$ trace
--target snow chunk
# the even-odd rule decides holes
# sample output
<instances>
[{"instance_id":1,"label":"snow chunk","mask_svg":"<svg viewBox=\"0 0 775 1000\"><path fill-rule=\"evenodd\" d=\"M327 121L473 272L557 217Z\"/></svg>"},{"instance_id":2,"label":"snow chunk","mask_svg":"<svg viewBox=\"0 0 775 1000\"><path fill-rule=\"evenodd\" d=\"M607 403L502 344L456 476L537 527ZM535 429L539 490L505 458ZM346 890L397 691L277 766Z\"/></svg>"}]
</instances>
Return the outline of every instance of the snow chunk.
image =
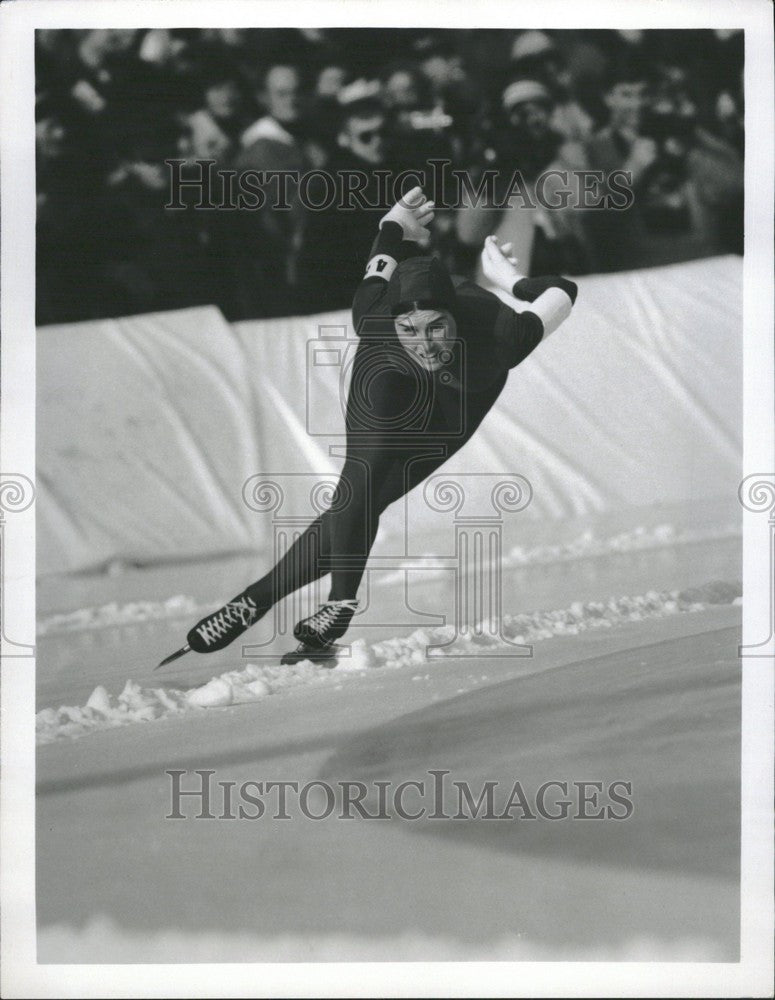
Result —
<instances>
[{"instance_id":1,"label":"snow chunk","mask_svg":"<svg viewBox=\"0 0 775 1000\"><path fill-rule=\"evenodd\" d=\"M349 657L340 657L337 662L336 669L339 672L351 672L362 671L380 665L373 651L373 647L368 647L364 639L358 639L351 643Z\"/></svg>"},{"instance_id":2,"label":"snow chunk","mask_svg":"<svg viewBox=\"0 0 775 1000\"><path fill-rule=\"evenodd\" d=\"M225 706L233 703L233 692L232 685L226 680L222 678L213 678L211 681L199 688L194 689L189 692L187 698L188 702L194 706L208 708Z\"/></svg>"},{"instance_id":3,"label":"snow chunk","mask_svg":"<svg viewBox=\"0 0 775 1000\"><path fill-rule=\"evenodd\" d=\"M246 690L250 692L253 697L258 698L264 697L272 693L266 682L260 679L257 679L245 685Z\"/></svg>"},{"instance_id":4,"label":"snow chunk","mask_svg":"<svg viewBox=\"0 0 775 1000\"><path fill-rule=\"evenodd\" d=\"M98 686L94 690L87 701L86 706L97 711L106 716L110 714L111 709L110 698L106 689L102 686Z\"/></svg>"}]
</instances>

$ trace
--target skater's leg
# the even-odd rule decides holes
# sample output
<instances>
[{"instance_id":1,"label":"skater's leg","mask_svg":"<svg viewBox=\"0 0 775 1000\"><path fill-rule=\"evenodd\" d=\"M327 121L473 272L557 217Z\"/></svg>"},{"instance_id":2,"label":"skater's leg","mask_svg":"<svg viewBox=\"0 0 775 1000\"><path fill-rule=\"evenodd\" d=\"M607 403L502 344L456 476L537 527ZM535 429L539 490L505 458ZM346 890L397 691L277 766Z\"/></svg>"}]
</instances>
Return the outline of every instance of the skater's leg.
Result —
<instances>
[{"instance_id":1,"label":"skater's leg","mask_svg":"<svg viewBox=\"0 0 775 1000\"><path fill-rule=\"evenodd\" d=\"M293 592L319 579L328 573L333 573L329 600L354 599L378 527L379 517L384 507L373 502L373 497L386 492L391 495L398 490L404 463L394 450L386 452L382 439L371 438L369 444L351 445L336 488L330 509L318 517L294 543L267 574L248 587L246 592L261 606L275 604ZM396 486L390 486L391 480L396 480Z\"/></svg>"},{"instance_id":2,"label":"skater's leg","mask_svg":"<svg viewBox=\"0 0 775 1000\"><path fill-rule=\"evenodd\" d=\"M375 536L383 506L373 503L373 495L387 492L391 497L399 488L403 463L395 455L395 451L385 453L382 441L373 440L367 445L350 447L332 502L332 507L314 520L267 574L248 587L246 591L260 606L273 605L297 590L334 571L330 599L337 600L354 598ZM389 485L394 478L396 486Z\"/></svg>"},{"instance_id":3,"label":"skater's leg","mask_svg":"<svg viewBox=\"0 0 775 1000\"><path fill-rule=\"evenodd\" d=\"M372 441L370 445L362 445L349 447L339 486L330 515L330 532L331 557L328 563L332 575L329 601L354 600L378 529L382 509L378 501L387 481L394 475L398 460L394 450L386 452L381 442Z\"/></svg>"},{"instance_id":4,"label":"skater's leg","mask_svg":"<svg viewBox=\"0 0 775 1000\"><path fill-rule=\"evenodd\" d=\"M330 511L326 511L312 522L306 530L290 547L271 570L247 589L258 603L273 605L295 591L316 581L329 572L328 556L331 544Z\"/></svg>"},{"instance_id":5,"label":"skater's leg","mask_svg":"<svg viewBox=\"0 0 775 1000\"><path fill-rule=\"evenodd\" d=\"M322 530L301 553L302 575L298 571L298 561L292 561L283 578L274 583L275 589L290 578L297 586L304 573L322 575L331 569L332 581L329 599L312 615L297 623L293 633L302 645L282 662L294 662L312 652L319 653L332 650L337 639L344 635L357 608L356 595L378 524L380 513L372 498L388 471L391 459L385 457L384 449L372 441L370 445L350 448L329 510L320 519ZM322 553L319 544L320 534L325 536Z\"/></svg>"},{"instance_id":6,"label":"skater's leg","mask_svg":"<svg viewBox=\"0 0 775 1000\"><path fill-rule=\"evenodd\" d=\"M498 397L505 383L505 376L484 392L468 394L462 411L453 393L437 393L428 419L428 433L411 437L400 432L357 434L351 432L348 436L347 456L334 507L331 511L330 543L332 578L329 600L355 599L378 529L380 518L389 505L407 494L440 467L470 439Z\"/></svg>"},{"instance_id":7,"label":"skater's leg","mask_svg":"<svg viewBox=\"0 0 775 1000\"><path fill-rule=\"evenodd\" d=\"M353 600L357 592L384 508L379 499L389 481L397 476L412 448L406 444L407 438L416 437L427 422L433 404L432 379L411 363L398 344L371 344L362 340L356 354L348 396L346 420L347 434L346 458L336 495L330 511L330 566L332 574L330 600Z\"/></svg>"}]
</instances>

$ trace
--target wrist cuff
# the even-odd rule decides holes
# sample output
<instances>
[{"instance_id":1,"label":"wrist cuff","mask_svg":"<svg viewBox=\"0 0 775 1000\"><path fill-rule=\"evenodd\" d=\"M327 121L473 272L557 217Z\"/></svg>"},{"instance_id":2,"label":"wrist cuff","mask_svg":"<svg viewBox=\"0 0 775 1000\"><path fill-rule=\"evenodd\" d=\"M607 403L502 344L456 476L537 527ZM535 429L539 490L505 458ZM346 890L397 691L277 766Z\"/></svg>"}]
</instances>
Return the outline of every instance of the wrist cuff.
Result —
<instances>
[{"instance_id":1,"label":"wrist cuff","mask_svg":"<svg viewBox=\"0 0 775 1000\"><path fill-rule=\"evenodd\" d=\"M367 265L364 278L379 277L387 281L390 279L397 266L397 261L393 256L383 253L379 253L370 259Z\"/></svg>"},{"instance_id":2,"label":"wrist cuff","mask_svg":"<svg viewBox=\"0 0 775 1000\"><path fill-rule=\"evenodd\" d=\"M573 304L569 295L558 287L551 287L541 294L531 304L530 311L539 317L543 325L545 336L551 334L567 319L571 312Z\"/></svg>"}]
</instances>

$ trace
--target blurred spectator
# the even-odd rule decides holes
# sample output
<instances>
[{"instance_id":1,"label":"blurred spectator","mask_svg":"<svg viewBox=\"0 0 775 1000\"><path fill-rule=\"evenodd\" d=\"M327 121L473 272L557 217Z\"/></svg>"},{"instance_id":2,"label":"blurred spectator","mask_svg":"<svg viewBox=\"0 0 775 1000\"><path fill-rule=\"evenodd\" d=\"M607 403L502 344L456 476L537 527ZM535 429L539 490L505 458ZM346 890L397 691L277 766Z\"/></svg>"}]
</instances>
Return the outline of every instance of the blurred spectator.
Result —
<instances>
[{"instance_id":1,"label":"blurred spectator","mask_svg":"<svg viewBox=\"0 0 775 1000\"><path fill-rule=\"evenodd\" d=\"M592 169L602 170L606 178L612 170L623 170L631 173L634 202L632 207L624 211L590 212L584 220L595 254L593 265L596 270L605 271L636 266L637 257L645 238L645 228L641 208L641 200L649 170L655 163L659 153L656 139L642 133L643 113L646 101L646 74L637 62L625 64L612 70L604 95L609 117L608 123L586 142L587 165Z\"/></svg>"},{"instance_id":2,"label":"blurred spectator","mask_svg":"<svg viewBox=\"0 0 775 1000\"><path fill-rule=\"evenodd\" d=\"M75 74L76 78L70 93L83 112L97 116L107 112L109 103L117 97L122 84L132 71L131 52L135 45L137 32L133 30L96 29L85 33L77 49L79 66Z\"/></svg>"},{"instance_id":3,"label":"blurred spectator","mask_svg":"<svg viewBox=\"0 0 775 1000\"><path fill-rule=\"evenodd\" d=\"M138 49L138 58L142 61L161 67L173 66L187 48L187 42L169 29L152 29L147 32L143 38Z\"/></svg>"},{"instance_id":4,"label":"blurred spectator","mask_svg":"<svg viewBox=\"0 0 775 1000\"><path fill-rule=\"evenodd\" d=\"M496 234L502 242L511 242L524 273L583 273L586 269L586 248L578 214L572 205L565 209L546 209L535 192L540 175L553 170L570 171L582 165L582 150L578 145L568 142L550 126L554 105L549 89L541 82L534 80L517 80L505 88L502 103L508 126L499 132L498 146L490 152L489 165L497 167L498 176L494 191L494 204L501 204L509 194L509 186L515 173L519 171L521 183L511 199L509 208L497 209L487 200L477 206L470 203L458 213L457 231L461 241L476 259L484 239L490 233ZM547 182L541 181L544 200L552 204L559 204L556 193L562 179L552 176Z\"/></svg>"},{"instance_id":5,"label":"blurred spectator","mask_svg":"<svg viewBox=\"0 0 775 1000\"><path fill-rule=\"evenodd\" d=\"M280 180L266 182L267 205L258 212L240 213L241 232L244 243L246 286L252 287L252 307L264 315L282 315L295 311L294 293L297 286L297 261L302 245L305 216L295 184L288 189L288 208L274 208L272 204L281 204L278 185ZM258 99L268 112L248 127L241 136L241 150L235 158L234 166L239 171L298 171L299 175L311 168L313 161L307 144L302 114L304 102L301 73L297 67L278 63L267 69Z\"/></svg>"},{"instance_id":6,"label":"blurred spectator","mask_svg":"<svg viewBox=\"0 0 775 1000\"><path fill-rule=\"evenodd\" d=\"M589 140L586 147L588 166L608 173L619 168L631 173L634 202L627 211L587 212L584 223L594 252L593 267L601 272L683 261L735 248L734 230L742 234L742 200L743 162L734 147L698 124L698 109L690 89L688 75L683 68L667 62L656 62L651 71L651 82L636 64L614 71L605 98L610 113L609 124Z\"/></svg>"},{"instance_id":7,"label":"blurred spectator","mask_svg":"<svg viewBox=\"0 0 775 1000\"><path fill-rule=\"evenodd\" d=\"M711 253L743 253L744 213L744 161L737 143L741 122L731 126L724 106L716 108L717 122L697 126L687 158L687 172L692 182L691 203L696 226L702 237L703 246Z\"/></svg>"},{"instance_id":8,"label":"blurred spectator","mask_svg":"<svg viewBox=\"0 0 775 1000\"><path fill-rule=\"evenodd\" d=\"M419 59L419 67L430 87L430 106L450 120L444 128L450 154L458 163L474 144L482 98L480 89L469 73L464 59L450 32L419 37L413 47Z\"/></svg>"},{"instance_id":9,"label":"blurred spectator","mask_svg":"<svg viewBox=\"0 0 775 1000\"><path fill-rule=\"evenodd\" d=\"M339 122L339 95L349 80L350 74L346 66L338 62L333 61L323 65L317 73L309 116L309 133L319 145L321 152L321 161L327 160L336 148Z\"/></svg>"},{"instance_id":10,"label":"blurred spectator","mask_svg":"<svg viewBox=\"0 0 775 1000\"><path fill-rule=\"evenodd\" d=\"M358 80L340 92L338 146L327 165L327 172L335 184L336 198L332 199L323 182L310 186L309 199L314 204L329 204L323 211L309 211L307 218L304 244L299 265L300 291L305 307L310 310L344 308L350 305L354 288L362 276L365 260L374 237L378 220L385 211L352 208L344 211L337 207L343 196L343 171L358 171L366 182L360 187L359 195L365 203L376 206L379 201L378 183L373 171L385 163L386 114L378 97L380 88L376 81Z\"/></svg>"},{"instance_id":11,"label":"blurred spectator","mask_svg":"<svg viewBox=\"0 0 775 1000\"><path fill-rule=\"evenodd\" d=\"M430 105L430 91L427 83L417 67L411 60L399 60L387 66L383 71L384 97L386 107L389 111L398 116Z\"/></svg>"},{"instance_id":12,"label":"blurred spectator","mask_svg":"<svg viewBox=\"0 0 775 1000\"><path fill-rule=\"evenodd\" d=\"M577 273L649 266L717 253L743 252L744 34L739 30L558 30L327 28L222 29L38 30L36 34L38 313L44 323L213 301L231 318L282 314L347 305L379 213L304 210L291 183L288 209L167 211L168 157L216 160L216 168L265 171L365 171L364 197L375 201L374 170L426 170L431 158L468 171L474 190L486 169L497 170L496 202L516 170L522 171L529 199L547 169L630 170L636 199L629 211L584 211L568 208L521 207L519 190L507 210L478 205L436 214L432 249L458 271L474 274L482 238L492 230L515 243L523 269ZM382 84L369 96L349 88L361 78ZM556 177L542 188L550 202L561 188ZM265 191L276 203L279 182L265 179ZM307 192L314 201L327 195L316 181Z\"/></svg>"},{"instance_id":13,"label":"blurred spectator","mask_svg":"<svg viewBox=\"0 0 775 1000\"><path fill-rule=\"evenodd\" d=\"M241 137L250 123L252 116L244 85L237 68L231 63L216 54L210 54L199 68L203 101L201 106L185 120L189 141L188 155L193 159L214 159L224 165L236 152Z\"/></svg>"},{"instance_id":14,"label":"blurred spectator","mask_svg":"<svg viewBox=\"0 0 775 1000\"><path fill-rule=\"evenodd\" d=\"M453 120L441 105L434 105L431 83L411 60L399 60L387 65L383 75L383 98L388 115L387 166L397 174L409 170L430 172L429 161L433 159L457 159L455 146L450 130Z\"/></svg>"},{"instance_id":15,"label":"blurred spectator","mask_svg":"<svg viewBox=\"0 0 775 1000\"><path fill-rule=\"evenodd\" d=\"M318 74L315 91L316 97L324 99L336 99L347 81L348 73L347 69L341 65L331 64L323 67Z\"/></svg>"},{"instance_id":16,"label":"blurred spectator","mask_svg":"<svg viewBox=\"0 0 775 1000\"><path fill-rule=\"evenodd\" d=\"M544 32L532 30L518 35L513 44L511 54L514 78L536 79L544 83L550 91L554 103L550 123L553 130L570 140L579 141L586 139L593 130L593 120L573 96L573 81L564 58L555 41Z\"/></svg>"},{"instance_id":17,"label":"blurred spectator","mask_svg":"<svg viewBox=\"0 0 775 1000\"><path fill-rule=\"evenodd\" d=\"M101 241L105 296L109 315L151 311L219 301L218 276L206 262L199 213L166 211L164 207L169 198L169 182L164 160L176 155L178 135L172 122L164 119L159 122L150 121L143 133L136 133L117 166L106 175L104 192L100 201L104 234Z\"/></svg>"}]
</instances>

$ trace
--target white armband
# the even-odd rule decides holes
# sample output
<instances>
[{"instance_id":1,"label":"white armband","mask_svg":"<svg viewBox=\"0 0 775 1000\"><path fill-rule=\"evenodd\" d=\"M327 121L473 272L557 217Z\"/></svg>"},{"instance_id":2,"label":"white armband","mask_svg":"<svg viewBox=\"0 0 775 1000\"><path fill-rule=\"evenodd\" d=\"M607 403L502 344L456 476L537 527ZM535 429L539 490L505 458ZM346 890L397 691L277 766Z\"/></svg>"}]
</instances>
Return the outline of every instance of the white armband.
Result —
<instances>
[{"instance_id":1,"label":"white armband","mask_svg":"<svg viewBox=\"0 0 775 1000\"><path fill-rule=\"evenodd\" d=\"M539 295L527 308L541 319L544 330L544 336L551 334L568 318L572 310L573 303L569 295L558 287L551 287Z\"/></svg>"},{"instance_id":2,"label":"white armband","mask_svg":"<svg viewBox=\"0 0 775 1000\"><path fill-rule=\"evenodd\" d=\"M365 273L364 278L375 277L379 277L388 281L397 267L397 262L395 258L386 254L376 254L368 263Z\"/></svg>"}]
</instances>

